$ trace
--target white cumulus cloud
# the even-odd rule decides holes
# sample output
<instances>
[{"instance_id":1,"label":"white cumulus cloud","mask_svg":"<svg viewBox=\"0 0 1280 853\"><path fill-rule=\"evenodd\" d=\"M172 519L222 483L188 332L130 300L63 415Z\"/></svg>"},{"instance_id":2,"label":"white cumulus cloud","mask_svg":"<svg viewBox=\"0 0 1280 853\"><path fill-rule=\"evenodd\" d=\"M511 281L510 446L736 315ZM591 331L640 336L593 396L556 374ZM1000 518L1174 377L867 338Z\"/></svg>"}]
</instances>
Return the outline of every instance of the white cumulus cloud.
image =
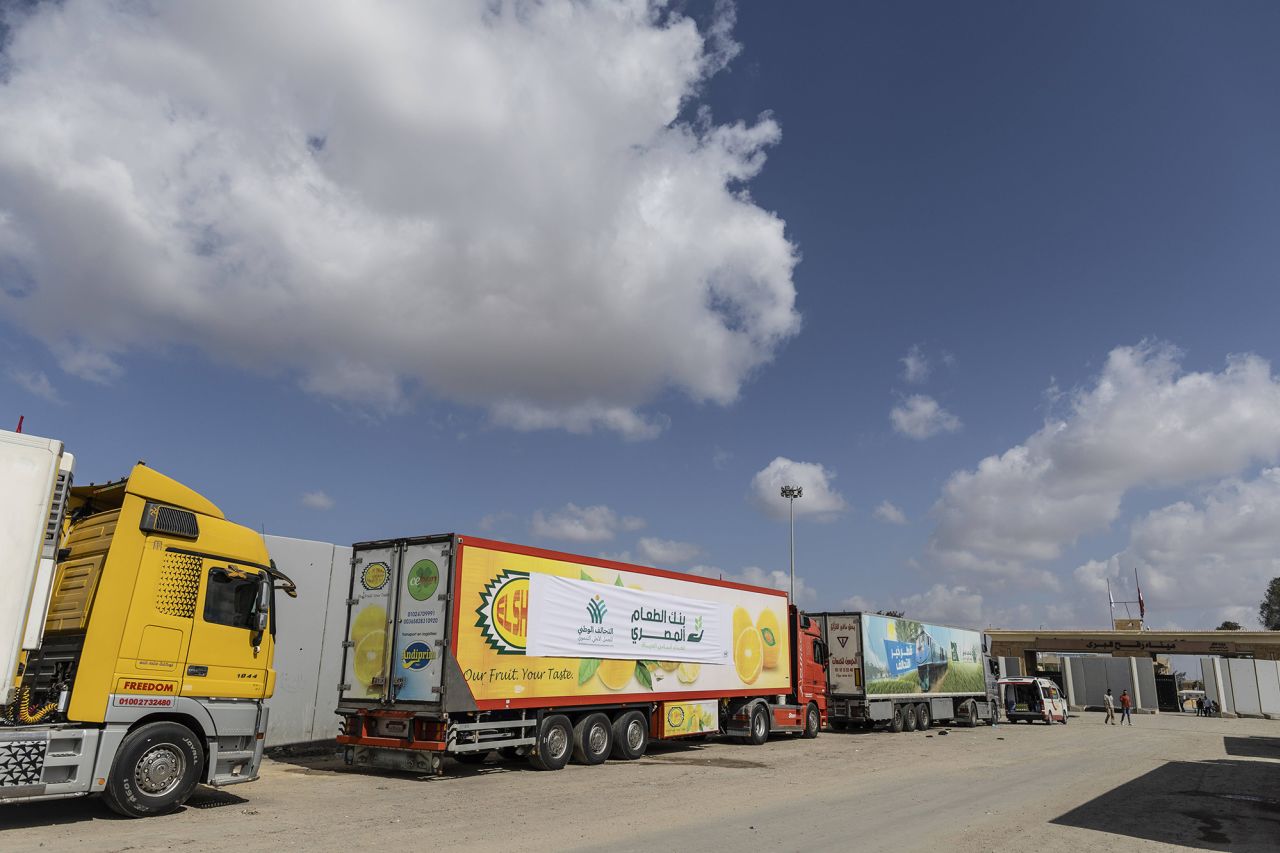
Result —
<instances>
[{"instance_id":1,"label":"white cumulus cloud","mask_svg":"<svg viewBox=\"0 0 1280 853\"><path fill-rule=\"evenodd\" d=\"M1075 570L1076 579L1103 602L1108 578L1116 598L1135 599L1134 570L1138 570L1149 615L1157 619L1173 619L1211 628L1227 617L1251 628L1257 628L1257 609L1271 578L1280 577L1280 468L1267 468L1250 481L1231 477L1204 490L1195 500L1178 501L1147 513L1131 524L1129 546L1107 560L1090 560Z\"/></svg>"},{"instance_id":2,"label":"white cumulus cloud","mask_svg":"<svg viewBox=\"0 0 1280 853\"><path fill-rule=\"evenodd\" d=\"M836 474L819 463L793 461L784 457L777 457L766 467L754 475L748 496L756 506L768 515L777 519L787 519L789 514L788 499L782 498L780 492L783 485L801 486L803 490L802 497L794 500L795 517L808 516L820 521L833 520L846 506L844 497L831 486Z\"/></svg>"},{"instance_id":3,"label":"white cumulus cloud","mask_svg":"<svg viewBox=\"0 0 1280 853\"><path fill-rule=\"evenodd\" d=\"M301 498L302 505L311 509L322 510L327 510L332 509L335 504L334 500L325 492L321 490L304 492Z\"/></svg>"},{"instance_id":4,"label":"white cumulus cloud","mask_svg":"<svg viewBox=\"0 0 1280 853\"><path fill-rule=\"evenodd\" d=\"M645 523L642 519L630 516L620 516L606 505L580 506L569 502L562 509L549 513L538 511L532 517L531 529L535 535L548 538L576 542L598 542L612 540L620 531L633 531L642 528Z\"/></svg>"},{"instance_id":5,"label":"white cumulus cloud","mask_svg":"<svg viewBox=\"0 0 1280 853\"><path fill-rule=\"evenodd\" d=\"M928 359L919 345L912 345L905 356L901 360L903 367L903 379L907 382L913 384L923 383L930 376L931 368Z\"/></svg>"},{"instance_id":6,"label":"white cumulus cloud","mask_svg":"<svg viewBox=\"0 0 1280 853\"><path fill-rule=\"evenodd\" d=\"M637 411L671 388L699 402L726 404L799 328L792 274L798 256L779 217L752 202L747 190L781 131L767 114L752 122L717 123L697 101L706 83L736 53L726 4L703 33L673 5L643 0L506 0L502 2L351 0L327 2L108 3L68 0L10 8L0 96L0 318L49 345L65 371L96 381L119 379L135 348L199 347L212 359L296 378L307 390L382 412L402 410L422 395L482 407L500 424L522 429L607 430L632 438L653 437L664 421Z\"/></svg>"},{"instance_id":7,"label":"white cumulus cloud","mask_svg":"<svg viewBox=\"0 0 1280 853\"><path fill-rule=\"evenodd\" d=\"M701 554L701 548L693 543L649 537L641 537L637 543L637 549L642 559L652 565L659 567L663 567L687 563Z\"/></svg>"},{"instance_id":8,"label":"white cumulus cloud","mask_svg":"<svg viewBox=\"0 0 1280 853\"><path fill-rule=\"evenodd\" d=\"M896 431L914 439L923 440L944 432L955 432L962 427L961 420L943 408L931 396L915 394L891 409L890 418Z\"/></svg>"},{"instance_id":9,"label":"white cumulus cloud","mask_svg":"<svg viewBox=\"0 0 1280 853\"><path fill-rule=\"evenodd\" d=\"M934 584L928 590L901 598L898 608L909 618L937 623L950 624L965 627L983 625L984 601L982 594L965 586L948 586L944 584Z\"/></svg>"},{"instance_id":10,"label":"white cumulus cloud","mask_svg":"<svg viewBox=\"0 0 1280 853\"><path fill-rule=\"evenodd\" d=\"M886 499L879 504L873 512L873 516L876 520L891 524L900 525L905 525L908 520L903 510Z\"/></svg>"},{"instance_id":11,"label":"white cumulus cloud","mask_svg":"<svg viewBox=\"0 0 1280 853\"><path fill-rule=\"evenodd\" d=\"M45 372L37 370L14 367L8 367L5 372L11 381L32 395L53 403L61 403L62 399Z\"/></svg>"},{"instance_id":12,"label":"white cumulus cloud","mask_svg":"<svg viewBox=\"0 0 1280 853\"><path fill-rule=\"evenodd\" d=\"M1068 395L1066 415L1049 420L1025 442L950 477L935 508L939 520L929 551L946 566L1009 576L1025 573L1028 564L1054 560L1080 535L1109 527L1118 517L1123 496L1134 488L1183 486L1239 472L1253 463L1274 461L1280 453L1280 384L1273 378L1269 363L1254 355L1231 356L1221 372L1184 372L1176 348L1150 343L1114 349L1093 385Z\"/></svg>"},{"instance_id":13,"label":"white cumulus cloud","mask_svg":"<svg viewBox=\"0 0 1280 853\"><path fill-rule=\"evenodd\" d=\"M691 568L689 573L738 583L789 591L791 587L791 579L789 571L763 569L757 566L748 566L737 572L725 571L715 566L699 565ZM816 603L818 599L817 593L805 580L801 575L797 574L795 581L795 602L801 606Z\"/></svg>"}]
</instances>

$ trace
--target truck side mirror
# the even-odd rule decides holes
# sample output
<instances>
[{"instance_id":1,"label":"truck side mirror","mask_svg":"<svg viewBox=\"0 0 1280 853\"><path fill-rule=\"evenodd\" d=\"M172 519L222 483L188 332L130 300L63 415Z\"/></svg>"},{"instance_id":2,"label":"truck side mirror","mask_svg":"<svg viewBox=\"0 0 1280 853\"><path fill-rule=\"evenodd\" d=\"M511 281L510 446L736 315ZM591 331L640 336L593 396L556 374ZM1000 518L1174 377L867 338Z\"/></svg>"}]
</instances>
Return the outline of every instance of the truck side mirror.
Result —
<instances>
[{"instance_id":1,"label":"truck side mirror","mask_svg":"<svg viewBox=\"0 0 1280 853\"><path fill-rule=\"evenodd\" d=\"M998 679L1000 676L1000 666L999 661L995 658L991 658L988 662L990 673Z\"/></svg>"}]
</instances>

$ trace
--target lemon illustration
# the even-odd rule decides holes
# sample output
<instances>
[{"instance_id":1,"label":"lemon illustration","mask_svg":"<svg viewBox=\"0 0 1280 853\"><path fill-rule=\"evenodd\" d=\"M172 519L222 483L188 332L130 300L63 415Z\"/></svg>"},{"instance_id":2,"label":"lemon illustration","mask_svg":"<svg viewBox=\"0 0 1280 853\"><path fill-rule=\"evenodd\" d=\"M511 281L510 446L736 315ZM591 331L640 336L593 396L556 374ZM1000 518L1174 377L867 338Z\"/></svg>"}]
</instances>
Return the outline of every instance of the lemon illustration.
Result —
<instances>
[{"instance_id":1,"label":"lemon illustration","mask_svg":"<svg viewBox=\"0 0 1280 853\"><path fill-rule=\"evenodd\" d=\"M731 636L736 640L744 629L754 627L754 623L746 609L740 606L734 608L732 619L732 631Z\"/></svg>"},{"instance_id":2,"label":"lemon illustration","mask_svg":"<svg viewBox=\"0 0 1280 853\"><path fill-rule=\"evenodd\" d=\"M384 660L385 642L384 635L376 631L367 634L355 645L353 661L353 671L357 680L364 686L368 688L374 678L382 672Z\"/></svg>"},{"instance_id":3,"label":"lemon illustration","mask_svg":"<svg viewBox=\"0 0 1280 853\"><path fill-rule=\"evenodd\" d=\"M700 674L701 664L696 663L682 662L677 665L677 677L680 682L686 684L693 684Z\"/></svg>"},{"instance_id":4,"label":"lemon illustration","mask_svg":"<svg viewBox=\"0 0 1280 853\"><path fill-rule=\"evenodd\" d=\"M670 672L674 671L679 667L679 663L674 661L659 661L658 664L664 671Z\"/></svg>"},{"instance_id":5,"label":"lemon illustration","mask_svg":"<svg viewBox=\"0 0 1280 853\"><path fill-rule=\"evenodd\" d=\"M628 686L634 675L636 662L632 660L608 659L602 661L597 671L598 678L605 686L612 690L622 690Z\"/></svg>"},{"instance_id":6,"label":"lemon illustration","mask_svg":"<svg viewBox=\"0 0 1280 853\"><path fill-rule=\"evenodd\" d=\"M764 647L760 632L752 626L745 629L738 635L734 645L734 664L741 681L745 684L753 684L760 674L763 661Z\"/></svg>"},{"instance_id":7,"label":"lemon illustration","mask_svg":"<svg viewBox=\"0 0 1280 853\"><path fill-rule=\"evenodd\" d=\"M779 624L778 619L774 611L766 609L760 615L756 625L760 633L763 644L763 668L768 669L777 668L779 653Z\"/></svg>"},{"instance_id":8,"label":"lemon illustration","mask_svg":"<svg viewBox=\"0 0 1280 853\"><path fill-rule=\"evenodd\" d=\"M386 617L386 609L379 605L371 605L365 607L357 614L352 623L350 638L357 643L368 634L376 631L381 633L385 629Z\"/></svg>"}]
</instances>

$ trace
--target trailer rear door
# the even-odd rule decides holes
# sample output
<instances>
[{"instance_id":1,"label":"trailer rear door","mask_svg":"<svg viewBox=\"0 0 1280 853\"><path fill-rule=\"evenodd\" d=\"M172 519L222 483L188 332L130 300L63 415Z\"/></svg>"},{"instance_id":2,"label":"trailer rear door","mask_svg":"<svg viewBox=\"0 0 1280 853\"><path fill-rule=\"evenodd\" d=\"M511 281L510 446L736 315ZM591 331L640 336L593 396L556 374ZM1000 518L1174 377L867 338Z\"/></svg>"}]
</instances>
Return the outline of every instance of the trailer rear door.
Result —
<instances>
[{"instance_id":1,"label":"trailer rear door","mask_svg":"<svg viewBox=\"0 0 1280 853\"><path fill-rule=\"evenodd\" d=\"M392 699L398 701L440 703L443 670L442 657L446 647L451 573L451 540L433 538L409 541L402 545L398 557L400 581L397 586L397 621L391 666Z\"/></svg>"},{"instance_id":2,"label":"trailer rear door","mask_svg":"<svg viewBox=\"0 0 1280 853\"><path fill-rule=\"evenodd\" d=\"M828 670L829 696L859 696L863 694L862 662L860 620L858 614L836 614L825 614L823 621L825 641L829 651Z\"/></svg>"},{"instance_id":3,"label":"trailer rear door","mask_svg":"<svg viewBox=\"0 0 1280 853\"><path fill-rule=\"evenodd\" d=\"M394 542L358 544L353 547L352 574L348 604L348 617L344 645L344 660L340 700L377 701L387 699L387 648L391 645L397 561L400 546Z\"/></svg>"}]
</instances>

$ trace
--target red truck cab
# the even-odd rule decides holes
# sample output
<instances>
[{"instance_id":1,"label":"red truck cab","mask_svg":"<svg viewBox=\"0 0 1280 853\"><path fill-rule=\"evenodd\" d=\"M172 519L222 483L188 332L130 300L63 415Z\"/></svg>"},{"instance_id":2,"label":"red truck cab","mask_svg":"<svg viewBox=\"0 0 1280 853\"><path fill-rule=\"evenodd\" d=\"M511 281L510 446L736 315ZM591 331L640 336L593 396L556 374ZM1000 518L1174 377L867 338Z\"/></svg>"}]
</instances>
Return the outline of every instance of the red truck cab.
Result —
<instances>
[{"instance_id":1,"label":"red truck cab","mask_svg":"<svg viewBox=\"0 0 1280 853\"><path fill-rule=\"evenodd\" d=\"M771 733L797 733L807 738L815 737L827 722L827 678L826 673L827 649L821 637L819 624L793 606L789 606L792 693L785 697L757 697L747 700L731 701L726 732L754 744L763 743Z\"/></svg>"}]
</instances>

